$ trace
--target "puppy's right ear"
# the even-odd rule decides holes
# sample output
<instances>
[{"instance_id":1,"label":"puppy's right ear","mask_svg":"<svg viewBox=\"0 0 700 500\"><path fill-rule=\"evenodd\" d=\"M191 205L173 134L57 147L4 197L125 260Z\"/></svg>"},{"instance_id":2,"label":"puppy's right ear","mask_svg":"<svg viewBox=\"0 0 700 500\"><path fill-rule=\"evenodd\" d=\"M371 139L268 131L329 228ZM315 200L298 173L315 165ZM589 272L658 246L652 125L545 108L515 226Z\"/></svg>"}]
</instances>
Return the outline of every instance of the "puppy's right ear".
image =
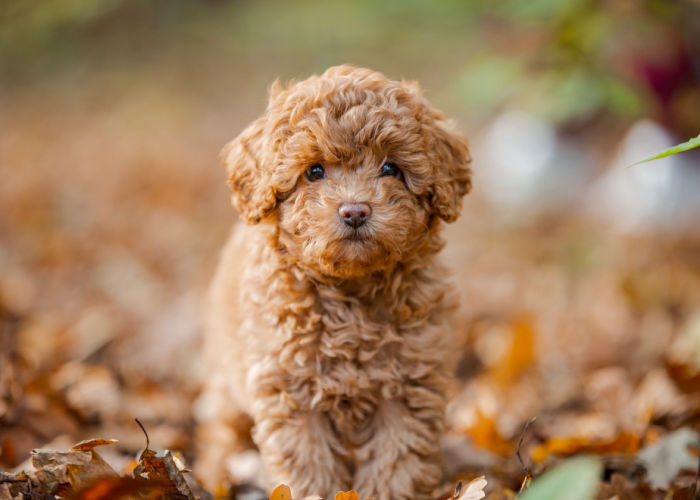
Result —
<instances>
[{"instance_id":1,"label":"puppy's right ear","mask_svg":"<svg viewBox=\"0 0 700 500\"><path fill-rule=\"evenodd\" d=\"M274 211L277 203L275 193L269 181L269 159L270 152L267 146L265 129L266 117L263 116L251 124L235 139L226 145L221 152L220 157L228 172L228 183L232 190L232 203L250 225L257 223Z\"/></svg>"}]
</instances>

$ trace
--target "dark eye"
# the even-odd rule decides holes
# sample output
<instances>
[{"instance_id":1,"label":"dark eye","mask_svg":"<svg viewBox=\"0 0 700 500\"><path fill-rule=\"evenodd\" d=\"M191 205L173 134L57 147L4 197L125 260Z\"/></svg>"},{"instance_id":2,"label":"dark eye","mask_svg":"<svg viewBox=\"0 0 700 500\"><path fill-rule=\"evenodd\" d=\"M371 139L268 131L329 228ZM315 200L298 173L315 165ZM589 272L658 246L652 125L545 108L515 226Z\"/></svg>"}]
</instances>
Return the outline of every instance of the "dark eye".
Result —
<instances>
[{"instance_id":1,"label":"dark eye","mask_svg":"<svg viewBox=\"0 0 700 500\"><path fill-rule=\"evenodd\" d=\"M380 177L389 176L398 177L400 171L398 167L393 163L385 163L381 168L380 173Z\"/></svg>"},{"instance_id":2,"label":"dark eye","mask_svg":"<svg viewBox=\"0 0 700 500\"><path fill-rule=\"evenodd\" d=\"M311 182L321 179L325 178L325 172L324 168L320 165L316 164L308 168L305 173L306 178Z\"/></svg>"}]
</instances>

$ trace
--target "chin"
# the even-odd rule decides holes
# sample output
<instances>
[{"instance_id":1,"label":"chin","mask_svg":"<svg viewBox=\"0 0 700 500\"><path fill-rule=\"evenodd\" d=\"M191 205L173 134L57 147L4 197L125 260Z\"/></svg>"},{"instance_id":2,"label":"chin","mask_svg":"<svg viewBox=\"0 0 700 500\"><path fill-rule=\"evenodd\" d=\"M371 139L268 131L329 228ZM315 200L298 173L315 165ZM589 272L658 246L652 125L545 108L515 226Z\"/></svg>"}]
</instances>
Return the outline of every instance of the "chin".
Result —
<instances>
[{"instance_id":1,"label":"chin","mask_svg":"<svg viewBox=\"0 0 700 500\"><path fill-rule=\"evenodd\" d=\"M367 238L355 237L347 237L327 245L322 253L314 258L316 270L326 276L343 279L353 279L366 277L379 272L387 272L393 269L397 261L397 255L379 241Z\"/></svg>"}]
</instances>

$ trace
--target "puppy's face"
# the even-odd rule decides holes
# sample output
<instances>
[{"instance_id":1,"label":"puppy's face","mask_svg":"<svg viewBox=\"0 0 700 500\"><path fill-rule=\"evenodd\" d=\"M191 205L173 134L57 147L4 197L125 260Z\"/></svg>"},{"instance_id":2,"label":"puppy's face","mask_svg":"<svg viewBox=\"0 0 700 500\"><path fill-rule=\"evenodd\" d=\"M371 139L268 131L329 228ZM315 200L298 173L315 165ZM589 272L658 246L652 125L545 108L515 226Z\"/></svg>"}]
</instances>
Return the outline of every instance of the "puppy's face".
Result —
<instances>
[{"instance_id":1,"label":"puppy's face","mask_svg":"<svg viewBox=\"0 0 700 500\"><path fill-rule=\"evenodd\" d=\"M356 277L383 269L390 269L427 240L429 210L407 187L406 178L410 173L399 157L360 151L344 161L328 158L308 157L310 166L299 176L294 190L279 206L280 241L300 263L328 275L338 277Z\"/></svg>"},{"instance_id":2,"label":"puppy's face","mask_svg":"<svg viewBox=\"0 0 700 500\"><path fill-rule=\"evenodd\" d=\"M429 245L438 220L454 220L460 212L462 196L469 190L469 155L464 139L449 130L441 116L429 106L414 87L388 80L380 74L348 66L339 66L285 89L273 87L267 112L224 149L223 156L229 170L234 203L250 224L266 219L277 222L279 230L279 243L301 266L338 278L360 277L381 270L389 270Z\"/></svg>"}]
</instances>

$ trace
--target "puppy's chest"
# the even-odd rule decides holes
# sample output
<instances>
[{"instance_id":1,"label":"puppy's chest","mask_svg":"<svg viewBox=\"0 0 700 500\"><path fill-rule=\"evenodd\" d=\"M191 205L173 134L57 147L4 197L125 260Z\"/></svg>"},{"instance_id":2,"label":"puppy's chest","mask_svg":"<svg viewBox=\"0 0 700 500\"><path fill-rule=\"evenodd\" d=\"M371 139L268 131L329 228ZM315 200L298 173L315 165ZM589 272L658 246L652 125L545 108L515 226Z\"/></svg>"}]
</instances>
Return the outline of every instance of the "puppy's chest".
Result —
<instances>
[{"instance_id":1,"label":"puppy's chest","mask_svg":"<svg viewBox=\"0 0 700 500\"><path fill-rule=\"evenodd\" d=\"M295 346L296 369L290 371L290 375L297 384L311 388L313 404L328 408L361 399L375 400L382 396L389 397L398 394L402 381L402 368L401 353L404 340L395 322L389 315L382 315L361 304L351 303L330 303L321 308L315 322L316 326L313 333L293 335L292 342Z\"/></svg>"},{"instance_id":2,"label":"puppy's chest","mask_svg":"<svg viewBox=\"0 0 700 500\"><path fill-rule=\"evenodd\" d=\"M353 392L379 388L383 383L400 380L400 337L394 326L390 324L359 322L338 327L327 327L319 334L316 373L321 380L327 379L337 385L337 390L328 386L328 392L354 396Z\"/></svg>"}]
</instances>

